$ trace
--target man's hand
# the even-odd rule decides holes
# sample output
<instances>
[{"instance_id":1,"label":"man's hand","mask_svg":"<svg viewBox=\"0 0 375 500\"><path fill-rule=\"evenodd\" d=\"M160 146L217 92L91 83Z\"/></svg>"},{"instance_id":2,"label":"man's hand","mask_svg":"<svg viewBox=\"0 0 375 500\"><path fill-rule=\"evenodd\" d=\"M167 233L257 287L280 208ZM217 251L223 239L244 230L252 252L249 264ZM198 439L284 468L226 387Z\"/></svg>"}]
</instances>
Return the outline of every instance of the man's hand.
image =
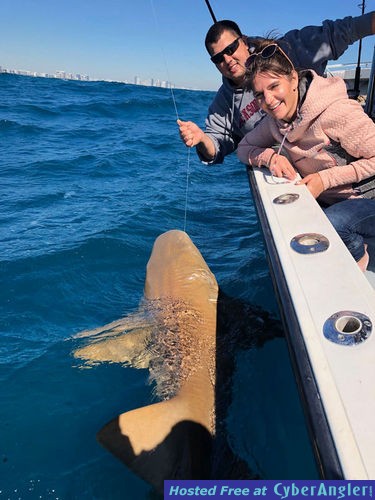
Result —
<instances>
[{"instance_id":1,"label":"man's hand","mask_svg":"<svg viewBox=\"0 0 375 500\"><path fill-rule=\"evenodd\" d=\"M208 162L214 160L216 153L215 145L209 136L193 122L189 121L185 121L177 120L177 125L178 123L181 138L187 147L192 147L196 146L199 152Z\"/></svg>"},{"instance_id":2,"label":"man's hand","mask_svg":"<svg viewBox=\"0 0 375 500\"><path fill-rule=\"evenodd\" d=\"M193 122L189 121L185 121L177 120L177 125L178 123L180 133L180 137L187 147L193 147L202 142L204 138L204 134L203 130L198 127L198 125Z\"/></svg>"}]
</instances>

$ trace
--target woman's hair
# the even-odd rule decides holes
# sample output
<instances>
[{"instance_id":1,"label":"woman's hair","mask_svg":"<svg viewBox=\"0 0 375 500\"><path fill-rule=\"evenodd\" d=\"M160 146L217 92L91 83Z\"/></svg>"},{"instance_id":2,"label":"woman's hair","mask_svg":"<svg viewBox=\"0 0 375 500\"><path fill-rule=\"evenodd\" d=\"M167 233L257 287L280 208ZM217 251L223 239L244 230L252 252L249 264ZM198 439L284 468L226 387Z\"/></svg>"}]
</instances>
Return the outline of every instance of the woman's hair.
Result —
<instances>
[{"instance_id":1,"label":"woman's hair","mask_svg":"<svg viewBox=\"0 0 375 500\"><path fill-rule=\"evenodd\" d=\"M295 69L293 64L276 39L268 38L253 38L249 40L249 50L250 54L246 64L245 87L253 87L253 81L255 76L259 73L268 73L287 76L290 76Z\"/></svg>"},{"instance_id":2,"label":"woman's hair","mask_svg":"<svg viewBox=\"0 0 375 500\"><path fill-rule=\"evenodd\" d=\"M233 33L237 37L241 37L242 35L241 31L238 25L234 21L228 20L223 20L214 23L207 32L205 40L205 45L208 52L209 50L209 46L218 41L224 31L228 31Z\"/></svg>"}]
</instances>

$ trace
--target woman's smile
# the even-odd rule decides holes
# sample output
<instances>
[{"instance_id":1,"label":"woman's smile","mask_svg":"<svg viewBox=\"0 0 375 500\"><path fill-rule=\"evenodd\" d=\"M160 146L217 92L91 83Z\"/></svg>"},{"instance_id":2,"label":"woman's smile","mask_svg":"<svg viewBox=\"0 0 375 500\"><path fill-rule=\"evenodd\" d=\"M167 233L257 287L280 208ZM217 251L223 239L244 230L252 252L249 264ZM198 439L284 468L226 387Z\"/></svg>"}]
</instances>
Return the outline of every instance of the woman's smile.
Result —
<instances>
[{"instance_id":1,"label":"woman's smile","mask_svg":"<svg viewBox=\"0 0 375 500\"><path fill-rule=\"evenodd\" d=\"M254 95L258 101L261 108L266 112L278 119L286 121L291 121L296 114L298 102L298 77L295 71L291 76L281 75L277 75L270 73L259 73L255 76L253 81Z\"/></svg>"}]
</instances>

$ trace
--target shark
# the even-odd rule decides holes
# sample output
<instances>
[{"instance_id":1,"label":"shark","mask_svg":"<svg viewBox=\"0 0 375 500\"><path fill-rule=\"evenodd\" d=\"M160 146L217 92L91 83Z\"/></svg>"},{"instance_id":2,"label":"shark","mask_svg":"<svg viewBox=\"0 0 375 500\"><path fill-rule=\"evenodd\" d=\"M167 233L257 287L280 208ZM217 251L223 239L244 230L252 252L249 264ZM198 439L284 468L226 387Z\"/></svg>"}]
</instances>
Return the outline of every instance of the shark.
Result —
<instances>
[{"instance_id":1,"label":"shark","mask_svg":"<svg viewBox=\"0 0 375 500\"><path fill-rule=\"evenodd\" d=\"M170 230L157 237L147 264L144 295L137 312L99 328L78 333L75 338L88 340L87 344L78 347L73 355L89 366L104 362L114 362L138 368L149 368L151 382L155 382L155 394L158 401L149 405L124 412L111 420L98 431L97 438L100 444L162 494L164 479L205 479L223 477L240 479L258 478L241 459L234 459L225 437L225 414L229 401L219 397L218 382L222 393L228 394L234 364L233 350L240 348L258 347L271 338L283 335L279 324L258 308L245 306L241 301L227 297L220 289L214 275L187 233L179 230ZM218 462L231 464L231 471L219 471ZM215 450L219 450L220 460L215 459Z\"/></svg>"}]
</instances>

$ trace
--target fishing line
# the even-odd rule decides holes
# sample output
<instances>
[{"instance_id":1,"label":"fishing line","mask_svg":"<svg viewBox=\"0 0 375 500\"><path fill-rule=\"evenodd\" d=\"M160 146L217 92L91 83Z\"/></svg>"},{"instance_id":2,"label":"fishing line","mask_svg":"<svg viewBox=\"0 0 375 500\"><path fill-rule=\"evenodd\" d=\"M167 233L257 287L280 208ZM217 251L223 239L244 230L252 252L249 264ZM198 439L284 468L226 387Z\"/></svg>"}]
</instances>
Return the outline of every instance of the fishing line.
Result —
<instances>
[{"instance_id":1,"label":"fishing line","mask_svg":"<svg viewBox=\"0 0 375 500\"><path fill-rule=\"evenodd\" d=\"M183 231L186 232L187 212L188 202L188 198L190 170L190 154L191 148L188 148L187 164L186 177L185 199L185 203L184 220L184 224Z\"/></svg>"},{"instance_id":2,"label":"fishing line","mask_svg":"<svg viewBox=\"0 0 375 500\"><path fill-rule=\"evenodd\" d=\"M186 177L185 198L184 219L184 224L183 229L186 233L187 212L188 200L189 188L190 166L190 152L191 148L188 148L187 162ZM161 48L165 67L167 76L170 86L171 94L177 120L179 120L179 116L176 101L171 82L167 60L162 46ZM160 29L153 0L150 0L151 5L157 30L159 34L159 39L161 39L160 34Z\"/></svg>"},{"instance_id":3,"label":"fishing line","mask_svg":"<svg viewBox=\"0 0 375 500\"><path fill-rule=\"evenodd\" d=\"M170 85L171 94L174 106L176 117L178 121L179 117L179 116L177 108L176 101L171 82L168 65L163 47L161 47L161 49L163 57L165 67L168 81ZM159 25L153 0L150 0L151 5L157 30L159 35L159 39L161 39L160 36L160 27Z\"/></svg>"}]
</instances>

